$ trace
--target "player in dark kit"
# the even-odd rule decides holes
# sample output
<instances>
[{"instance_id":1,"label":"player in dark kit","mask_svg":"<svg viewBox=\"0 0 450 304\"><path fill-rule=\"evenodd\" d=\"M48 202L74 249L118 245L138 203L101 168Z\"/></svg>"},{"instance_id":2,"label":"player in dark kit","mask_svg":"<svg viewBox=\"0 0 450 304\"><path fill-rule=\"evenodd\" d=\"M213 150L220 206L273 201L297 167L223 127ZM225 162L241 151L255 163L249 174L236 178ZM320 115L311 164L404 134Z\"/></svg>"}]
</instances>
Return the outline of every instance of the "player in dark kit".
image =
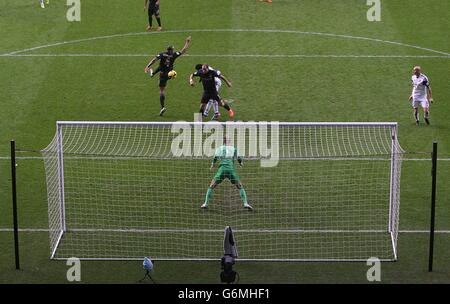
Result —
<instances>
[{"instance_id":1,"label":"player in dark kit","mask_svg":"<svg viewBox=\"0 0 450 304\"><path fill-rule=\"evenodd\" d=\"M220 115L220 114L216 108L216 106L214 103L214 101L210 100L207 104L203 114L204 117L207 117L210 109L212 105L214 108L215 114L213 118L213 120L217 119ZM231 119L235 118L234 117L234 113L228 103L226 99L221 99L221 102L217 104L223 107L227 110ZM220 78L215 77L215 83L218 94L222 84ZM195 70L198 70L197 71L202 69L203 64L196 64L195 66ZM207 67L211 70L215 70L211 66ZM218 70L215 71L220 75L222 73ZM200 81L201 83L201 78Z\"/></svg>"},{"instance_id":2,"label":"player in dark kit","mask_svg":"<svg viewBox=\"0 0 450 304\"><path fill-rule=\"evenodd\" d=\"M180 51L174 51L174 46L169 46L166 52L161 53L153 58L145 67L144 71L152 76L154 74L150 66L158 60L160 61L159 66L155 72L159 71L160 73L159 77L160 99L161 110L160 111L160 115L161 117L166 110L165 105L165 90L167 82L170 79L168 73L173 70L174 63L177 58L185 53L189 47L191 40L191 36L186 38L184 48Z\"/></svg>"},{"instance_id":3,"label":"player in dark kit","mask_svg":"<svg viewBox=\"0 0 450 304\"><path fill-rule=\"evenodd\" d=\"M148 21L147 31L151 31L152 29L152 16L154 15L158 24L158 26L157 31L161 31L162 27L161 28L160 10L159 6L160 2L160 0L145 0L144 5L144 11L148 11Z\"/></svg>"},{"instance_id":4,"label":"player in dark kit","mask_svg":"<svg viewBox=\"0 0 450 304\"><path fill-rule=\"evenodd\" d=\"M219 74L216 70L210 69L207 64L203 64L202 68L191 74L189 80L191 86L194 86L195 84L193 77L200 77L201 82L204 90L203 95L201 99L199 112L203 115L206 104L211 100L215 101L220 104L221 100L218 94L215 78L218 78L224 80L228 87L232 86L231 82L227 79L221 74Z\"/></svg>"}]
</instances>

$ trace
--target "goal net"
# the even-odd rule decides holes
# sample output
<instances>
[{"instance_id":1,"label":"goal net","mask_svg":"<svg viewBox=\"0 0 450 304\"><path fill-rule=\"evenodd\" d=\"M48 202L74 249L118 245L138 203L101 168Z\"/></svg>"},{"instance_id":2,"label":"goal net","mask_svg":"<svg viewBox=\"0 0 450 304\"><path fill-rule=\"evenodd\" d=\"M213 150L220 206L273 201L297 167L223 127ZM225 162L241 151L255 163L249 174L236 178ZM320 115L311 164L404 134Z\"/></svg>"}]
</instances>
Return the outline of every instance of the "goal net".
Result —
<instances>
[{"instance_id":1,"label":"goal net","mask_svg":"<svg viewBox=\"0 0 450 304\"><path fill-rule=\"evenodd\" d=\"M241 260L302 261L364 261L374 256L382 260L396 260L399 217L401 160L403 152L397 140L397 123L357 123L207 122L57 122L57 132L51 143L43 151L47 184L51 258L62 259L73 257L84 259L140 259L146 256L163 260L216 260L223 255L223 231L226 226L232 226ZM226 178L212 191L207 210L199 207L205 202L205 195L217 171L220 160L209 170L216 151L221 145L234 146L243 160L243 166L234 165L253 211L243 208L241 191Z\"/></svg>"}]
</instances>

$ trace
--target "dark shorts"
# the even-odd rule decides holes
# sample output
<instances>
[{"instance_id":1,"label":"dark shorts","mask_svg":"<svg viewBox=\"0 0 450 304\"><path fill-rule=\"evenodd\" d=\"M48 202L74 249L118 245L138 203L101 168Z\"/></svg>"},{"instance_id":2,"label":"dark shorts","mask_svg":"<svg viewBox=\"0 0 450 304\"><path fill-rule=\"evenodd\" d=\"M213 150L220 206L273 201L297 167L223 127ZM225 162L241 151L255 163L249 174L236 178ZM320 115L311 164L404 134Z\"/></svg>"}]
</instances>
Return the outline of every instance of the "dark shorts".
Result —
<instances>
[{"instance_id":1,"label":"dark shorts","mask_svg":"<svg viewBox=\"0 0 450 304\"><path fill-rule=\"evenodd\" d=\"M165 87L167 85L167 81L170 79L168 75L168 72L160 72L159 85L161 87Z\"/></svg>"},{"instance_id":2,"label":"dark shorts","mask_svg":"<svg viewBox=\"0 0 450 304\"><path fill-rule=\"evenodd\" d=\"M160 12L159 5L154 5L156 6L149 6L148 11L148 15L150 16L154 15L155 17L159 17Z\"/></svg>"},{"instance_id":3,"label":"dark shorts","mask_svg":"<svg viewBox=\"0 0 450 304\"><path fill-rule=\"evenodd\" d=\"M220 103L220 97L217 93L211 92L204 92L202 97L201 102L202 104L206 104L210 101L208 100L215 100Z\"/></svg>"}]
</instances>

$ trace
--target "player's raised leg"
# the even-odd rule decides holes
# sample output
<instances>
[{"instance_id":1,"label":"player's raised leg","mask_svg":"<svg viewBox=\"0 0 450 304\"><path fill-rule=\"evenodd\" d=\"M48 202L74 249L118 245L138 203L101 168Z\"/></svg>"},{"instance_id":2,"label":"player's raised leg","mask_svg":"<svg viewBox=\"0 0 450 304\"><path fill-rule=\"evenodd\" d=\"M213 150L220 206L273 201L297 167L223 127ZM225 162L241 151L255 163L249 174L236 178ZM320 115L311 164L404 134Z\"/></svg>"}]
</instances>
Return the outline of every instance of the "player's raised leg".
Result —
<instances>
[{"instance_id":1,"label":"player's raised leg","mask_svg":"<svg viewBox=\"0 0 450 304\"><path fill-rule=\"evenodd\" d=\"M221 106L225 108L228 112L229 114L229 116L232 120L234 117L234 112L230 106L223 100L221 100L220 103Z\"/></svg>"}]
</instances>

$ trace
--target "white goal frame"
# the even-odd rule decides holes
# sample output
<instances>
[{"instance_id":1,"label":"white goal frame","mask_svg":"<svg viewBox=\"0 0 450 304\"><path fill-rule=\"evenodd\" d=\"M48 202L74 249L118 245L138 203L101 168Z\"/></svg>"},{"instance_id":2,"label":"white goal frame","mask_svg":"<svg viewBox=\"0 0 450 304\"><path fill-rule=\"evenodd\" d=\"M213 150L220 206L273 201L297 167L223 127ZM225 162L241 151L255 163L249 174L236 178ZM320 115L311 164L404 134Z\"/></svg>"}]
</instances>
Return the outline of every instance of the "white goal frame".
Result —
<instances>
[{"instance_id":1,"label":"white goal frame","mask_svg":"<svg viewBox=\"0 0 450 304\"><path fill-rule=\"evenodd\" d=\"M56 121L56 134L51 144L42 151L46 160L45 166L46 172L49 215L50 247L50 258L65 260L69 257L58 257L57 252L66 232L71 231L89 231L89 229L72 229L66 225L66 204L71 202L66 202L64 162L65 158L63 128L67 126L93 127L98 126L117 126L124 127L128 126L151 127L159 126L164 127L179 125L204 125L204 122L116 122L108 121L104 122L82 121ZM390 160L389 201L385 202L389 205L389 219L385 230L369 230L351 231L355 233L389 233L392 245L392 257L379 259L383 261L396 261L398 257L397 245L399 221L400 187L401 160L403 151L398 141L398 124L394 122L275 122L280 127L334 127L338 128L347 127L363 128L380 127L390 128L391 132ZM341 262L356 261L367 261L367 258L328 258L322 259L306 258L268 258L240 258L241 261L296 261L300 262L307 261ZM191 257L182 257L178 258L168 257L158 257L154 260L184 260L188 261L209 260L213 261L220 259L220 252L216 257L203 257L199 258ZM88 260L140 260L141 257L81 257L79 259ZM318 233L339 233L343 231L325 230L317 230ZM153 230L137 230L133 232L146 233L158 233ZM282 232L301 233L306 232L299 229L290 231L282 229ZM243 126L256 124L253 122L237 122ZM57 191L55 191L54 177L57 179ZM218 232L223 233L223 227L217 227ZM134 229L123 228L126 233ZM57 172L53 177L48 172ZM240 231L232 227L235 233ZM260 232L268 232L262 228ZM276 229L269 232L277 233ZM268 125L275 124L268 121ZM122 229L116 229L119 233ZM308 229L309 233L314 232ZM108 232L108 228L103 231ZM172 232L177 233L176 229Z\"/></svg>"}]
</instances>

